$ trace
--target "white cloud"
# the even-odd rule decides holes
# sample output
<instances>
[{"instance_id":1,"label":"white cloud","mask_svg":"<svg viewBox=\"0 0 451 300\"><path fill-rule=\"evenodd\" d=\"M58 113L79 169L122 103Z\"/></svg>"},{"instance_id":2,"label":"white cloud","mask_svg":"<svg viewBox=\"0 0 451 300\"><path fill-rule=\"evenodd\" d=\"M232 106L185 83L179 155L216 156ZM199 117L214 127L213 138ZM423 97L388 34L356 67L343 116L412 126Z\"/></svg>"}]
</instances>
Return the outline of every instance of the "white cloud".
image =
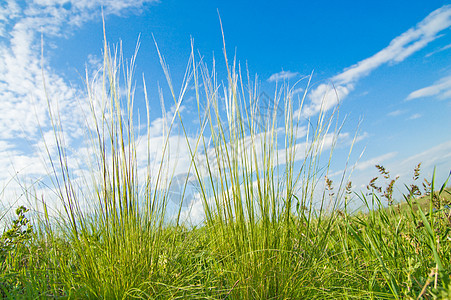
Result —
<instances>
[{"instance_id":1,"label":"white cloud","mask_svg":"<svg viewBox=\"0 0 451 300\"><path fill-rule=\"evenodd\" d=\"M8 21L8 20L13 19L18 16L20 12L20 8L18 4L13 0L8 0L2 4L0 4L0 37L2 37L6 36L6 29Z\"/></svg>"},{"instance_id":2,"label":"white cloud","mask_svg":"<svg viewBox=\"0 0 451 300\"><path fill-rule=\"evenodd\" d=\"M8 26L12 30L2 35L7 38L0 42L0 66L2 70L0 74L0 103L2 110L0 117L0 139L8 139L19 136L30 138L34 138L38 135L39 124L44 127L50 124L47 115L47 94L51 100L58 101L60 114L63 122L80 121L74 108L79 92L72 87L50 68L45 66L46 61L44 61L44 68L47 84L47 91L44 92L41 63L40 34L56 36L67 35L71 30L70 24L80 26L94 18L99 17L103 7L105 14L120 14L123 10L134 8L139 9L147 2L155 2L142 0L134 1L84 1L38 0L26 2L22 8L16 1L9 0L0 14L0 20L3 27ZM73 122L68 127L74 129L79 127Z\"/></svg>"},{"instance_id":3,"label":"white cloud","mask_svg":"<svg viewBox=\"0 0 451 300\"><path fill-rule=\"evenodd\" d=\"M392 40L388 46L369 58L365 59L346 69L341 73L329 79L334 84L333 88L323 84L319 85L309 96L311 103L304 108L303 114L306 116L311 116L319 112L322 106L325 111L329 109L342 100L353 90L355 83L363 77L368 75L374 70L387 63L397 63L401 62L414 53L420 50L432 41L440 37L439 33L451 26L451 5L446 5L429 14L425 19L420 22L415 26ZM336 96L333 90L338 91Z\"/></svg>"},{"instance_id":4,"label":"white cloud","mask_svg":"<svg viewBox=\"0 0 451 300\"><path fill-rule=\"evenodd\" d=\"M426 46L430 42L439 37L439 33L451 26L451 5L446 5L441 8L436 10L430 14L423 20L414 27L392 40L388 46L374 55L361 61L345 70L344 72L333 77L331 81L341 84L345 84L359 80L360 78L369 74L369 73L383 64L391 62L400 62L404 60L409 56Z\"/></svg>"},{"instance_id":5,"label":"white cloud","mask_svg":"<svg viewBox=\"0 0 451 300\"><path fill-rule=\"evenodd\" d=\"M442 185L451 171L450 165L451 159L451 141L446 142L430 148L420 153L404 158L399 153L393 152L382 155L357 164L355 170L356 172L351 175L351 180L357 188L354 192L367 192L366 187L370 180L375 177L379 177L377 184L384 185L384 180L374 166L376 164L383 165L387 171L389 171L392 179L399 175L399 179L395 185L395 193L394 198L398 200L402 200L402 193L406 193L405 185L412 184L413 170L421 162L421 177L431 181L434 170L436 168L436 188ZM357 205L363 204L358 201ZM422 185L421 181L416 183ZM391 159L395 157L397 159Z\"/></svg>"},{"instance_id":6,"label":"white cloud","mask_svg":"<svg viewBox=\"0 0 451 300\"><path fill-rule=\"evenodd\" d=\"M406 100L411 100L419 98L429 97L436 96L440 99L446 99L451 98L451 76L447 76L434 83L433 85L422 88L412 92L407 96Z\"/></svg>"},{"instance_id":7,"label":"white cloud","mask_svg":"<svg viewBox=\"0 0 451 300\"><path fill-rule=\"evenodd\" d=\"M404 111L402 110L396 110L394 111L393 111L387 114L387 116L394 117L398 116L404 113Z\"/></svg>"},{"instance_id":8,"label":"white cloud","mask_svg":"<svg viewBox=\"0 0 451 300\"><path fill-rule=\"evenodd\" d=\"M355 87L351 84L334 86L327 84L321 84L311 91L308 95L310 102L302 107L302 116L309 117L314 115L321 111L328 111L349 95Z\"/></svg>"},{"instance_id":9,"label":"white cloud","mask_svg":"<svg viewBox=\"0 0 451 300\"><path fill-rule=\"evenodd\" d=\"M422 168L426 174L422 174L431 178L434 167L437 167L438 174L441 181L443 179L448 175L451 170L450 162L451 160L451 141L446 142L438 145L428 149L420 153L407 158L399 163L398 166L400 168L399 172L405 174L412 174L413 167L420 162L422 162ZM438 182L438 184L442 184L442 182Z\"/></svg>"},{"instance_id":10,"label":"white cloud","mask_svg":"<svg viewBox=\"0 0 451 300\"><path fill-rule=\"evenodd\" d=\"M273 74L266 80L269 82L275 82L288 80L299 75L299 73L297 72L285 71L281 71L281 72Z\"/></svg>"},{"instance_id":11,"label":"white cloud","mask_svg":"<svg viewBox=\"0 0 451 300\"><path fill-rule=\"evenodd\" d=\"M0 152L3 153L6 151L11 149L15 147L10 143L11 142L5 141L0 140Z\"/></svg>"},{"instance_id":12,"label":"white cloud","mask_svg":"<svg viewBox=\"0 0 451 300\"><path fill-rule=\"evenodd\" d=\"M6 38L0 42L0 66L2 70L0 77L0 103L3 109L0 119L0 138L10 138L24 133L28 136L36 136L38 125L37 120L46 125L47 104L46 93L43 88L41 61L40 33L45 36L66 36L74 30L73 26L80 26L93 19L101 17L102 6L105 14L121 14L124 10L135 9L141 9L146 2L155 2L151 0L122 1L96 0L83 1L39 0L21 3L9 0L0 14L0 22L4 28L9 27L10 31L2 35ZM51 99L57 99L62 110L74 102L77 92L66 82L50 68L45 66L46 61L44 61L44 69L47 79L47 93ZM69 119L74 119L72 114Z\"/></svg>"},{"instance_id":13,"label":"white cloud","mask_svg":"<svg viewBox=\"0 0 451 300\"><path fill-rule=\"evenodd\" d=\"M86 97L85 93L75 88L67 82L49 66L47 59L41 57L41 33L45 44L47 37L67 38L79 27L87 22L101 18L102 8L105 16L112 14L120 15L125 11L139 12L146 3L157 2L153 0L120 1L104 0L45 0L23 1L8 0L0 2L0 105L1 109L0 120L0 150L3 154L0 158L0 187L8 185L8 191L3 191L4 195L21 194L21 185L8 183L17 173L37 178L48 173L45 167L45 148L42 142L42 134L45 138L51 154L56 154L56 146L52 138L53 132L50 121L48 107L50 106L52 113L58 112L58 117L63 127L64 139L69 155L76 156L81 145L77 144L84 133L82 128L86 121L83 110L88 111L86 105L80 104ZM77 159L72 166L77 173ZM46 90L44 86L43 72L46 80ZM89 62L94 62L93 58L88 58Z\"/></svg>"},{"instance_id":14,"label":"white cloud","mask_svg":"<svg viewBox=\"0 0 451 300\"><path fill-rule=\"evenodd\" d=\"M412 115L409 117L409 120L414 120L420 118L421 118L422 115L418 113L416 113Z\"/></svg>"},{"instance_id":15,"label":"white cloud","mask_svg":"<svg viewBox=\"0 0 451 300\"><path fill-rule=\"evenodd\" d=\"M304 88L298 88L294 89L291 93L293 96L304 92Z\"/></svg>"},{"instance_id":16,"label":"white cloud","mask_svg":"<svg viewBox=\"0 0 451 300\"><path fill-rule=\"evenodd\" d=\"M362 162L358 162L354 167L355 170L363 171L378 164L380 165L381 164L385 161L390 159L396 156L397 154L397 152L390 152L370 159Z\"/></svg>"}]
</instances>

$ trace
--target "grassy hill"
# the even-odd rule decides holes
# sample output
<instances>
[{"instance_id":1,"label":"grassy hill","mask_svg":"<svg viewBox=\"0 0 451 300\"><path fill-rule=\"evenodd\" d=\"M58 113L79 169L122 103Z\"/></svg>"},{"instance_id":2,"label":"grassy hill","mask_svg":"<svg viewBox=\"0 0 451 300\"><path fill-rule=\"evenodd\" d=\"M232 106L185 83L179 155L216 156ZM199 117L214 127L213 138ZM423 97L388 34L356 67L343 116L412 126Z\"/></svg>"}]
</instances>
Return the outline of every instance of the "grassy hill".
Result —
<instances>
[{"instance_id":1,"label":"grassy hill","mask_svg":"<svg viewBox=\"0 0 451 300\"><path fill-rule=\"evenodd\" d=\"M449 209L451 202L451 187L446 187L440 194L437 190L433 194L427 195L423 195L419 196L412 200L410 205L405 201L398 204L396 206L403 211L409 211L411 206L414 211L418 210L418 205L424 213L428 213L430 211L431 203L432 201L432 207L434 210L445 209Z\"/></svg>"}]
</instances>

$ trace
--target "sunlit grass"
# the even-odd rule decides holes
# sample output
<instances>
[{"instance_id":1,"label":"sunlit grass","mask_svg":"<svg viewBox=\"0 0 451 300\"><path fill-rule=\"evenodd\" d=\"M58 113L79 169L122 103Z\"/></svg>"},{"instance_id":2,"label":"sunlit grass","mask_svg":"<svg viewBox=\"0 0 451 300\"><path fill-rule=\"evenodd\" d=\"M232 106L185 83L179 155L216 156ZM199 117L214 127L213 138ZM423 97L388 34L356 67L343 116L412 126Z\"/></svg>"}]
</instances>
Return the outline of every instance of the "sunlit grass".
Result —
<instances>
[{"instance_id":1,"label":"sunlit grass","mask_svg":"<svg viewBox=\"0 0 451 300\"><path fill-rule=\"evenodd\" d=\"M324 111L307 122L300 112L308 91L309 77L305 79L307 87L302 97L293 97L295 86L281 85L266 112L260 111L258 86L236 61L230 62L224 49L227 78L218 79L214 62L211 68L192 51L180 93L176 94L163 55L159 56L175 106L173 117L166 120L158 165L152 165L150 105L145 92L147 109L145 166L138 164L143 153L138 152L138 137L134 115L134 58L125 62L119 49L112 51L105 41L103 70L95 78L85 77L88 102L86 131L92 156L86 158L90 170L82 185L73 174L62 136L63 129L57 111L49 106L59 156L51 158L51 177L62 211L55 218L50 212L46 199L42 199L43 215L37 215L32 228L24 208L17 209L17 221L1 236L0 294L10 298L56 298L245 299L426 299L450 297L450 240L451 217L445 184L437 190L434 179L424 185L427 209L417 209L421 186L417 183L407 188L403 205L397 205L392 198L393 186L389 172L381 165L377 168L388 183L384 188L375 179L368 184L369 195L358 194L356 198L365 206L367 213L347 211L352 184L344 182L337 186L326 176L341 127L337 109L328 115ZM204 220L199 224L192 223L182 199L174 215L168 215L169 193L174 172L169 156L170 138L176 125L183 133L191 161L187 170L197 181L197 199L201 203ZM198 110L199 131L194 138L189 135L180 108L190 87L194 88ZM419 181L419 166L414 171L414 181ZM181 193L187 189L188 177Z\"/></svg>"}]
</instances>

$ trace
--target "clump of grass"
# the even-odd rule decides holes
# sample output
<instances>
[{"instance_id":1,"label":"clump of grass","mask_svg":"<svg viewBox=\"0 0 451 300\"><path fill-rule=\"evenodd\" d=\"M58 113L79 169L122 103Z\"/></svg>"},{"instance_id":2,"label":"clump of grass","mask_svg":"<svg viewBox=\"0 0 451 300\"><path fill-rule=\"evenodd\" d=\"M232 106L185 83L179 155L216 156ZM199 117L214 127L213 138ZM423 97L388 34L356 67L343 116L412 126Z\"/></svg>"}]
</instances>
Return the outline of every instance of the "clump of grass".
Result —
<instances>
[{"instance_id":1,"label":"clump of grass","mask_svg":"<svg viewBox=\"0 0 451 300\"><path fill-rule=\"evenodd\" d=\"M22 273L18 270L24 270L26 265L30 263L29 258L29 253L31 250L31 241L33 233L33 227L25 215L28 210L25 206L20 206L15 212L17 217L12 221L12 225L4 231L0 238L0 259L1 263L0 268L1 272L0 289L0 293L3 297L7 297L21 291L21 288L24 283Z\"/></svg>"},{"instance_id":2,"label":"clump of grass","mask_svg":"<svg viewBox=\"0 0 451 300\"><path fill-rule=\"evenodd\" d=\"M375 269L373 276L381 275L394 298L419 299L423 297L435 297L446 294L449 286L449 261L450 239L448 235L450 231L450 224L446 221L449 211L441 210L432 210L433 198L426 188L428 206L431 208L426 214L418 202L417 198L421 193L416 183L407 187L407 191L404 195L405 203L394 205L387 193L393 190L393 185L388 172L383 166L375 166L379 171L389 182L385 191L380 187L375 185L375 179L370 181L369 187L372 187L371 200L361 194L361 198L369 212L351 219L347 225L352 237L362 248L363 262L373 262ZM420 177L420 163L415 167L413 179L415 183ZM386 197L389 207L385 208L381 199ZM447 180L437 194L442 194L445 190Z\"/></svg>"},{"instance_id":3,"label":"clump of grass","mask_svg":"<svg viewBox=\"0 0 451 300\"><path fill-rule=\"evenodd\" d=\"M274 107L266 114L269 118L261 119L257 109L257 90L251 89L253 85L249 76L242 76L239 65L235 61L229 66L227 54L224 50L227 72L227 82L221 86L215 79L215 69L209 71L205 64L196 65L193 58L194 82L199 82L198 75L206 92L201 96L200 85L195 85L198 105L206 113L201 126L209 128L209 136L201 135L199 141L204 154L203 161L207 167L202 169L194 163L196 175L200 184L201 196L206 219L206 232L212 241L210 250L216 261L214 269L218 270L216 276L220 275L220 286L228 291L224 296L243 299L283 297L307 297L317 286L308 286L314 276L321 282L323 275L317 273L318 266L324 262L322 253L313 250L312 245L326 246L328 233L333 219L320 218L324 210L319 210L319 218L314 217L315 209L321 205L315 206L307 193L312 193L322 144L329 133L332 117L321 113L315 127L310 128L306 138L308 142L302 159L297 165L300 146L296 131L300 130L301 118L293 113L293 98L290 87L284 86L273 99ZM220 112L219 100L224 101L226 115ZM282 120L276 118L280 106L284 112ZM295 206L309 207L298 215ZM223 99L218 94L222 87ZM302 181L302 192L299 185ZM300 101L304 101L305 93Z\"/></svg>"},{"instance_id":4,"label":"clump of grass","mask_svg":"<svg viewBox=\"0 0 451 300\"><path fill-rule=\"evenodd\" d=\"M418 209L420 164L414 170L414 184L407 189L403 205L394 205L393 192L397 180L381 165L376 166L384 181L381 186L375 177L368 185L371 195L357 194L368 212L350 213L347 208L353 194L351 182L336 186L327 173L339 130L338 111L327 114L322 110L317 118L309 120L304 141L299 138L304 121L300 113L309 88L296 103L290 85L282 85L263 114L259 109L258 87L248 73L243 76L240 65L235 59L231 64L224 49L226 76L225 81L218 80L214 62L211 70L202 59L196 60L193 47L181 91L177 97L163 56L159 53L175 109L162 140L159 165L151 166L149 103L145 92L147 111L147 165L139 165L135 122L133 117L134 97L133 80L134 58L125 63L119 49L111 50L105 39L103 67L95 81L86 78L88 104L87 127L89 146L93 154L88 164L91 168L82 188L71 169L57 112L52 114L58 156L52 160L54 190L62 206L61 214L53 219L43 199L43 215L37 215L36 226L32 230L24 214L26 210L20 208L14 233L21 242L2 242L2 253L16 253L21 259L6 259L2 265L2 280L14 274L14 285L2 284L3 296L14 298L135 298L166 299L170 298L209 299L414 299L450 296L450 212L442 200L446 183L436 192L434 179L423 182L429 201L427 210ZM184 220L183 202L179 204L173 217L167 215L171 183L173 179L168 148L172 129L177 125L182 130L191 159L187 176L194 175L198 183L197 197L202 203L204 222L194 225ZM199 114L200 129L195 138L189 136L180 108L189 87L194 88ZM324 159L324 143L332 137L330 155ZM100 81L101 91L93 89ZM345 210L337 209L342 201ZM324 178L324 189L319 187Z\"/></svg>"}]
</instances>

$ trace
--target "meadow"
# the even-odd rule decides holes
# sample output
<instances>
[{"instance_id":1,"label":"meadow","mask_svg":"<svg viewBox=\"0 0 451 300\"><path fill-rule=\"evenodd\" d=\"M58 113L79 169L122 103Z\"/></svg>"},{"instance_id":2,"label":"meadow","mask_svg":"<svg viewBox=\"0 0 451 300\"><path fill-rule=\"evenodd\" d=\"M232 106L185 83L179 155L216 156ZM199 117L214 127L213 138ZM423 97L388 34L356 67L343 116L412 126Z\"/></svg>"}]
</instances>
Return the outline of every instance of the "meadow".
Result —
<instances>
[{"instance_id":1,"label":"meadow","mask_svg":"<svg viewBox=\"0 0 451 300\"><path fill-rule=\"evenodd\" d=\"M81 191L68 160L57 114L52 117L58 156L50 156L53 188L61 207L59 216L52 215L45 199L36 196L43 208L42 214L33 214L25 207L15 207L15 217L9 222L0 239L0 293L3 298L18 299L60 298L67 299L425 299L451 299L451 228L450 191L445 183L436 183L434 178L422 179L420 163L412 172L412 185L406 186L402 199L394 199L393 192L397 180L381 165L376 166L381 176L370 181L366 193L354 192L350 181L332 182L326 175L333 156L333 148L326 154L323 148L326 139L332 137L335 146L340 129L337 109L328 114L323 111L309 124L303 147L298 147L302 120L297 113L303 105L307 92L297 101L291 93L294 87L282 85L264 115L259 112L258 87L236 62L229 62L224 49L227 78L217 78L214 63L211 69L192 52L182 88L177 95L162 54L160 59L174 103L173 117L166 120L168 125L161 146L161 159L156 172L154 166L139 164L134 103L133 58L125 64L119 51L110 48L105 41L103 68L100 72L101 94L96 94L88 77L86 83L90 123L86 125L90 144L94 152L88 184L90 193ZM191 161L184 188L193 177L198 184L197 198L202 202L204 222L192 225L183 218L183 195L174 215L167 214L172 176L168 152L171 130L176 127L184 133ZM199 115L199 132L194 139L188 134L180 110L186 91L192 87L195 91ZM147 116L147 158L151 156L151 122ZM350 201L357 202L362 209L350 209ZM282 117L276 112L283 109Z\"/></svg>"}]
</instances>

